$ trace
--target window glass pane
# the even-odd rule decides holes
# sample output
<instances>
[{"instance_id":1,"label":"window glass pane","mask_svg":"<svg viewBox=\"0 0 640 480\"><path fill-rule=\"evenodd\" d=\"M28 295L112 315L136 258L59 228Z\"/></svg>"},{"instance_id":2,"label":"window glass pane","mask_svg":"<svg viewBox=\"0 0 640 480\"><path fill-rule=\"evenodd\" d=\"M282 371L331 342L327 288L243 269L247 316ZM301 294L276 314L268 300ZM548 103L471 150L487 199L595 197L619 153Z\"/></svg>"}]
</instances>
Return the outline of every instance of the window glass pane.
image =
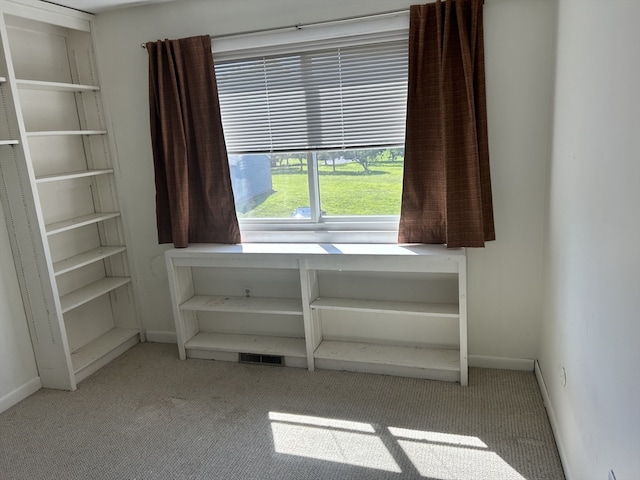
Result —
<instances>
[{"instance_id":1,"label":"window glass pane","mask_svg":"<svg viewBox=\"0 0 640 480\"><path fill-rule=\"evenodd\" d=\"M229 163L237 213L239 218L295 218L297 208L309 206L309 196L307 158L307 152L298 152L283 154L259 154L229 155Z\"/></svg>"},{"instance_id":2,"label":"window glass pane","mask_svg":"<svg viewBox=\"0 0 640 480\"><path fill-rule=\"evenodd\" d=\"M317 152L320 199L320 203L323 216L399 215L400 211L404 158L404 148L394 148Z\"/></svg>"}]
</instances>

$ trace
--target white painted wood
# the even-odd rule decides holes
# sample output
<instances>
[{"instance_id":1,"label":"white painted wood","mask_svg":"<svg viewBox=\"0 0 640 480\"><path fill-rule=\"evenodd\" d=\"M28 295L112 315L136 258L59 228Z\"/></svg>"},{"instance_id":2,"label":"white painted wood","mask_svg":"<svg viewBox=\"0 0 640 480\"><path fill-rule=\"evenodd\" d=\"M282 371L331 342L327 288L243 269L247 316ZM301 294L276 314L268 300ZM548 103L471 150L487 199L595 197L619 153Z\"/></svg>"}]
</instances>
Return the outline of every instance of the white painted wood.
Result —
<instances>
[{"instance_id":1,"label":"white painted wood","mask_svg":"<svg viewBox=\"0 0 640 480\"><path fill-rule=\"evenodd\" d=\"M37 2L26 0L15 0L4 2L3 8L6 13L35 20L48 24L76 30L88 32L91 30L90 15L82 12L76 11L71 15L69 10L46 2Z\"/></svg>"},{"instance_id":2,"label":"white painted wood","mask_svg":"<svg viewBox=\"0 0 640 480\"><path fill-rule=\"evenodd\" d=\"M42 387L40 377L37 376L20 386L0 397L0 414L4 411L23 400L37 391Z\"/></svg>"},{"instance_id":3,"label":"white painted wood","mask_svg":"<svg viewBox=\"0 0 640 480\"><path fill-rule=\"evenodd\" d=\"M45 90L67 92L99 91L101 87L93 85L86 85L67 83L36 80L31 80L17 79L16 84L20 89L29 90Z\"/></svg>"},{"instance_id":4,"label":"white painted wood","mask_svg":"<svg viewBox=\"0 0 640 480\"><path fill-rule=\"evenodd\" d=\"M53 267L55 275L60 275L104 259L122 252L126 250L126 247L122 246L116 246L112 247L100 247L66 259L54 263Z\"/></svg>"},{"instance_id":5,"label":"white painted wood","mask_svg":"<svg viewBox=\"0 0 640 480\"><path fill-rule=\"evenodd\" d=\"M426 316L459 318L459 310L458 305L442 304L424 304L413 302L380 301L345 298L319 298L311 302L311 308L316 309L349 311L368 312L375 313L404 314Z\"/></svg>"},{"instance_id":6,"label":"white painted wood","mask_svg":"<svg viewBox=\"0 0 640 480\"><path fill-rule=\"evenodd\" d=\"M10 213L11 241L37 364L44 387L75 390L76 383L141 339L132 288L119 288L131 282L108 139L106 115L103 109L93 45L91 16L30 0L3 0L0 4L0 63L4 116L7 120L7 128L0 126L0 145L13 145L4 151L13 156L12 162L1 162L0 194ZM75 352L72 366L71 349L89 353L92 362L76 361L84 356ZM124 331L136 333L123 342L110 337Z\"/></svg>"},{"instance_id":7,"label":"white painted wood","mask_svg":"<svg viewBox=\"0 0 640 480\"><path fill-rule=\"evenodd\" d=\"M32 131L25 133L29 137L57 136L85 135L103 135L107 134L107 130L61 130L59 131Z\"/></svg>"},{"instance_id":8,"label":"white painted wood","mask_svg":"<svg viewBox=\"0 0 640 480\"><path fill-rule=\"evenodd\" d=\"M67 220L50 224L45 226L47 235L52 235L66 231L89 225L117 217L121 214L118 212L103 212L101 213L96 213L85 215Z\"/></svg>"},{"instance_id":9,"label":"white painted wood","mask_svg":"<svg viewBox=\"0 0 640 480\"><path fill-rule=\"evenodd\" d=\"M317 274L315 270L308 270L306 261L302 258L299 262L303 312L306 348L307 354L307 367L311 372L315 369L313 353L319 344L321 337L317 324L316 317L316 312L311 309L310 305L318 297L318 291Z\"/></svg>"},{"instance_id":10,"label":"white painted wood","mask_svg":"<svg viewBox=\"0 0 640 480\"><path fill-rule=\"evenodd\" d=\"M232 285L241 281L255 289L267 278L255 270L290 268L294 261L299 271L301 299L281 298L277 296L249 298L231 295L195 295L181 304L173 297L174 309L181 358L186 357L219 358L189 351L211 350L226 352L266 353L262 346L256 347L257 351L247 350L247 345L261 345L261 338L270 349L273 336L238 335L241 323L246 330L246 320L239 317L236 333L227 333L233 322L225 316L225 333L204 331L222 327L217 323L212 323L203 316L199 321L193 312L217 312L263 314L273 313L302 315L304 323L304 338L296 342L302 345L308 368L334 368L455 381L466 387L468 370L466 335L466 257L463 250L451 252L443 248L429 246L297 244L249 244L245 245L202 245L166 251L172 295L184 295L184 284L196 291L214 291L210 283L231 291L236 287L216 283L216 276L202 274L203 269L221 269ZM425 338L413 338L411 331L423 331L406 324L409 316L415 323L457 320L459 328L455 327L458 343L454 348L436 346ZM446 294L447 302L457 301L449 290L459 288L457 303L425 303L411 300L424 297L423 289L433 286L435 282L447 282L447 289L434 288ZM323 338L323 327L330 319L319 314L323 311L339 317L331 320L345 325L345 338ZM368 341L371 331L381 332L404 315L403 325L397 325L398 336L391 342L380 340ZM373 300L373 293L361 290L357 285L368 278L375 278L381 298ZM345 297L323 296L323 281L331 287ZM190 276L184 273L196 268L198 273ZM191 340L181 342L180 337L192 336ZM393 289L392 282L399 284Z\"/></svg>"},{"instance_id":11,"label":"white painted wood","mask_svg":"<svg viewBox=\"0 0 640 480\"><path fill-rule=\"evenodd\" d=\"M139 331L135 329L114 328L71 354L75 375L78 382L85 378L131 347L139 342Z\"/></svg>"},{"instance_id":12,"label":"white painted wood","mask_svg":"<svg viewBox=\"0 0 640 480\"><path fill-rule=\"evenodd\" d=\"M273 355L279 355L306 358L306 352L304 339L300 338L247 335L224 334L205 332L200 332L193 338L184 345L187 350L211 350Z\"/></svg>"},{"instance_id":13,"label":"white painted wood","mask_svg":"<svg viewBox=\"0 0 640 480\"><path fill-rule=\"evenodd\" d=\"M180 310L240 312L270 314L293 315L303 315L302 307L300 299L282 298L249 297L212 295L214 296L200 295L196 295L180 306Z\"/></svg>"},{"instance_id":14,"label":"white painted wood","mask_svg":"<svg viewBox=\"0 0 640 480\"><path fill-rule=\"evenodd\" d=\"M44 175L36 177L36 182L39 183L51 182L67 180L88 177L110 174L113 174L113 169L94 169L92 170L87 170L72 172L61 173L59 174Z\"/></svg>"},{"instance_id":15,"label":"white painted wood","mask_svg":"<svg viewBox=\"0 0 640 480\"><path fill-rule=\"evenodd\" d=\"M391 365L400 367L425 368L460 372L459 355L458 350L442 349L435 349L407 346L373 344L353 342L322 341L314 353L315 359L339 360L372 364Z\"/></svg>"},{"instance_id":16,"label":"white painted wood","mask_svg":"<svg viewBox=\"0 0 640 480\"><path fill-rule=\"evenodd\" d=\"M74 291L60 298L62 313L65 313L124 285L130 282L131 278L119 277L106 277L79 289Z\"/></svg>"},{"instance_id":17,"label":"white painted wood","mask_svg":"<svg viewBox=\"0 0 640 480\"><path fill-rule=\"evenodd\" d=\"M570 464L568 460L567 451L564 445L563 438L561 434L561 427L548 391L543 373L539 363L536 359L534 363L534 371L536 378L547 413L557 447L566 480L575 480L570 470Z\"/></svg>"},{"instance_id":18,"label":"white painted wood","mask_svg":"<svg viewBox=\"0 0 640 480\"><path fill-rule=\"evenodd\" d=\"M461 259L458 263L458 283L459 305L460 312L459 323L459 346L460 368L461 373L460 380L461 386L468 386L468 365L467 326L467 287L466 264L466 259Z\"/></svg>"}]
</instances>

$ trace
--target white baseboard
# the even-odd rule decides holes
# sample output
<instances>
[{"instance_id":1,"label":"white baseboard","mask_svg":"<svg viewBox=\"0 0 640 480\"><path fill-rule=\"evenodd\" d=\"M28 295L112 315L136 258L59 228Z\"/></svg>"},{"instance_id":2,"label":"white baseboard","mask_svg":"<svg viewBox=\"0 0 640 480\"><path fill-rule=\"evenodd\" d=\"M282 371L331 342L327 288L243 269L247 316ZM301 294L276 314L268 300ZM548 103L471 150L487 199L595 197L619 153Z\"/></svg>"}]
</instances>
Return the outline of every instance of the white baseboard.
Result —
<instances>
[{"instance_id":1,"label":"white baseboard","mask_svg":"<svg viewBox=\"0 0 640 480\"><path fill-rule=\"evenodd\" d=\"M510 370L534 371L534 360L532 359L513 358L503 357L496 357L477 355L469 355L468 362L470 367L486 368Z\"/></svg>"},{"instance_id":2,"label":"white baseboard","mask_svg":"<svg viewBox=\"0 0 640 480\"><path fill-rule=\"evenodd\" d=\"M146 341L154 343L170 343L177 344L177 336L175 332L167 331L146 331Z\"/></svg>"},{"instance_id":3,"label":"white baseboard","mask_svg":"<svg viewBox=\"0 0 640 480\"><path fill-rule=\"evenodd\" d=\"M8 409L23 400L37 391L41 388L41 382L40 377L36 377L5 395L0 398L0 413Z\"/></svg>"},{"instance_id":4,"label":"white baseboard","mask_svg":"<svg viewBox=\"0 0 640 480\"><path fill-rule=\"evenodd\" d=\"M566 480L572 480L573 478L570 473L569 466L561 439L559 433L559 426L546 386L541 369L538 361L536 359L535 364L535 373L536 377L544 403L558 450L561 462L564 472Z\"/></svg>"}]
</instances>

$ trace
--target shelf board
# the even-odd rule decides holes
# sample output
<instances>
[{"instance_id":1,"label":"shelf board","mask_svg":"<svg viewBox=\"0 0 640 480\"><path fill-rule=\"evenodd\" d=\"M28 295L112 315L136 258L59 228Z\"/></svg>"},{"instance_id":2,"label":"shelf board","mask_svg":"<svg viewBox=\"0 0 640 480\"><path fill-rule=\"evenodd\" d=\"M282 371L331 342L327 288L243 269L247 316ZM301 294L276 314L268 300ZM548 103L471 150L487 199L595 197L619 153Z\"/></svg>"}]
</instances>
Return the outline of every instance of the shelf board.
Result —
<instances>
[{"instance_id":1,"label":"shelf board","mask_svg":"<svg viewBox=\"0 0 640 480\"><path fill-rule=\"evenodd\" d=\"M81 374L83 379L102 365L97 366L96 368L86 374L82 375L87 369L101 360L105 359L110 356L113 352L122 353L117 351L125 347L124 351L139 342L139 331L136 329L114 328L71 354L71 358L77 381L81 380L77 377ZM113 358L108 358L108 362Z\"/></svg>"},{"instance_id":2,"label":"shelf board","mask_svg":"<svg viewBox=\"0 0 640 480\"><path fill-rule=\"evenodd\" d=\"M191 339L185 344L185 349L248 353L286 356L295 357L306 358L305 340L301 338L279 337L272 336L254 335L226 334L206 332L200 332Z\"/></svg>"},{"instance_id":3,"label":"shelf board","mask_svg":"<svg viewBox=\"0 0 640 480\"><path fill-rule=\"evenodd\" d=\"M255 297L210 295L195 295L181 305L180 310L203 311L215 311L236 312L270 314L295 315L303 315L301 299L291 298Z\"/></svg>"},{"instance_id":4,"label":"shelf board","mask_svg":"<svg viewBox=\"0 0 640 480\"><path fill-rule=\"evenodd\" d=\"M450 349L439 349L419 347L375 344L355 342L333 341L322 341L314 353L314 358L335 361L355 362L363 364L387 365L389 366L460 372L460 354L458 350Z\"/></svg>"},{"instance_id":5,"label":"shelf board","mask_svg":"<svg viewBox=\"0 0 640 480\"><path fill-rule=\"evenodd\" d=\"M130 278L126 277L106 277L61 297L60 301L63 314L103 295L112 291L130 282Z\"/></svg>"},{"instance_id":6,"label":"shelf board","mask_svg":"<svg viewBox=\"0 0 640 480\"><path fill-rule=\"evenodd\" d=\"M19 144L19 140L0 140L0 146L5 145L17 145Z\"/></svg>"},{"instance_id":7,"label":"shelf board","mask_svg":"<svg viewBox=\"0 0 640 480\"><path fill-rule=\"evenodd\" d=\"M107 130L63 130L61 131L35 131L27 132L27 137L59 136L96 135L103 135L107 134Z\"/></svg>"},{"instance_id":8,"label":"shelf board","mask_svg":"<svg viewBox=\"0 0 640 480\"><path fill-rule=\"evenodd\" d=\"M36 177L36 183L41 183L58 181L88 177L109 174L113 173L113 169L109 168L110 169L101 169L85 170L72 172L68 172L57 174L45 175Z\"/></svg>"},{"instance_id":9,"label":"shelf board","mask_svg":"<svg viewBox=\"0 0 640 480\"><path fill-rule=\"evenodd\" d=\"M0 76L0 84L5 83L6 83L7 79L6 77L2 76Z\"/></svg>"},{"instance_id":10,"label":"shelf board","mask_svg":"<svg viewBox=\"0 0 640 480\"><path fill-rule=\"evenodd\" d=\"M364 312L377 313L390 313L442 317L459 318L459 306L456 304L434 304L411 302L387 301L381 301L338 298L318 298L311 303L311 309L317 309Z\"/></svg>"},{"instance_id":11,"label":"shelf board","mask_svg":"<svg viewBox=\"0 0 640 480\"><path fill-rule=\"evenodd\" d=\"M53 263L54 274L57 276L71 271L120 253L126 250L126 247L122 246L102 246L60 261Z\"/></svg>"},{"instance_id":12,"label":"shelf board","mask_svg":"<svg viewBox=\"0 0 640 480\"><path fill-rule=\"evenodd\" d=\"M19 88L27 90L46 90L51 91L74 92L96 91L100 90L99 86L55 82L19 79L15 81Z\"/></svg>"},{"instance_id":13,"label":"shelf board","mask_svg":"<svg viewBox=\"0 0 640 480\"><path fill-rule=\"evenodd\" d=\"M121 214L118 212L101 212L81 216L66 220L49 224L45 226L47 235L51 235L81 227L113 218L117 217Z\"/></svg>"}]
</instances>

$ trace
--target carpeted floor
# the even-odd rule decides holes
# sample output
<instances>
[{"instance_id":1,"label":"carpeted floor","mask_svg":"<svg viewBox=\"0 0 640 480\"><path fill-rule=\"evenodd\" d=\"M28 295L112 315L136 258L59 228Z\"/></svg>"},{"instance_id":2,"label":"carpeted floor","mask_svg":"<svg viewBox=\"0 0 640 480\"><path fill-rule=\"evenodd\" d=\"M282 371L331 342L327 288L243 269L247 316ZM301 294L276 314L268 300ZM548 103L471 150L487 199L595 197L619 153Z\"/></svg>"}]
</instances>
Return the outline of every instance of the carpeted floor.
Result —
<instances>
[{"instance_id":1,"label":"carpeted floor","mask_svg":"<svg viewBox=\"0 0 640 480\"><path fill-rule=\"evenodd\" d=\"M334 480L352 479L527 480L562 480L564 476L534 373L471 368L469 388L452 383L333 371L320 371L197 360L179 361L175 345L141 343L81 383L74 393L43 389L0 415L0 480L73 479L109 479Z\"/></svg>"}]
</instances>

